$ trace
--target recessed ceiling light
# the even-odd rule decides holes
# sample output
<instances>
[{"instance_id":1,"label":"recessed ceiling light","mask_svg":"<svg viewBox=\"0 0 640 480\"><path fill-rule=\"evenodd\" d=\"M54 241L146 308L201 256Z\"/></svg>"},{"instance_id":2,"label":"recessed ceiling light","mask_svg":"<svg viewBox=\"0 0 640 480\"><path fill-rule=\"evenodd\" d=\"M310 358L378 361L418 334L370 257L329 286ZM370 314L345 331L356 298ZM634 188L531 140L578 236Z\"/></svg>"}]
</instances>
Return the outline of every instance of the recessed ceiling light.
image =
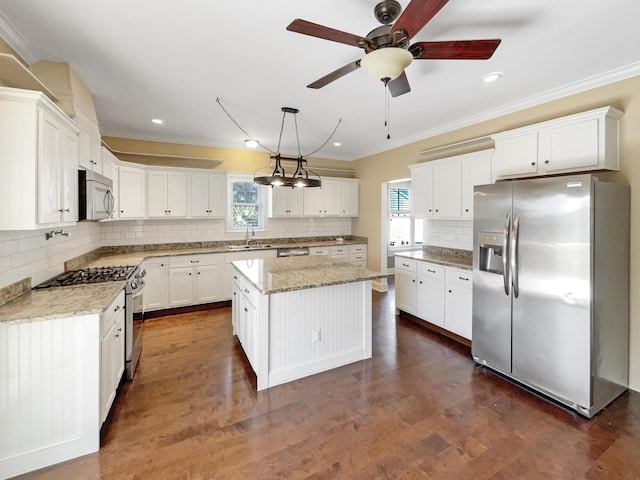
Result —
<instances>
[{"instance_id":1,"label":"recessed ceiling light","mask_svg":"<svg viewBox=\"0 0 640 480\"><path fill-rule=\"evenodd\" d=\"M482 77L483 82L488 83L494 82L501 78L504 74L501 72L492 72Z\"/></svg>"},{"instance_id":2,"label":"recessed ceiling light","mask_svg":"<svg viewBox=\"0 0 640 480\"><path fill-rule=\"evenodd\" d=\"M341 146L343 144L340 142L334 142L333 145L337 147Z\"/></svg>"},{"instance_id":3,"label":"recessed ceiling light","mask_svg":"<svg viewBox=\"0 0 640 480\"><path fill-rule=\"evenodd\" d=\"M151 122L158 125L162 125L166 122L162 119L158 118L154 118L150 121L153 121Z\"/></svg>"},{"instance_id":4,"label":"recessed ceiling light","mask_svg":"<svg viewBox=\"0 0 640 480\"><path fill-rule=\"evenodd\" d=\"M246 139L244 142L247 147L250 148L256 148L258 144L258 141L254 139Z\"/></svg>"}]
</instances>

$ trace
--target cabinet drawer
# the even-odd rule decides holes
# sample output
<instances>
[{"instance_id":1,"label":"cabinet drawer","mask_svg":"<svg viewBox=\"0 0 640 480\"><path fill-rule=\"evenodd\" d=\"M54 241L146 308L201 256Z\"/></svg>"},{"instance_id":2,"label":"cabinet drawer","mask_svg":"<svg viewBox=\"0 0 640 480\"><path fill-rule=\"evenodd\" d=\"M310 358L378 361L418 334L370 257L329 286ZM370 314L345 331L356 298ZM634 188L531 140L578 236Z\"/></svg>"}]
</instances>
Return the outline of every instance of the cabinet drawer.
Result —
<instances>
[{"instance_id":1,"label":"cabinet drawer","mask_svg":"<svg viewBox=\"0 0 640 480\"><path fill-rule=\"evenodd\" d=\"M446 272L446 279L447 283L452 283L457 284L471 288L472 286L472 271L468 270L448 268Z\"/></svg>"},{"instance_id":2,"label":"cabinet drawer","mask_svg":"<svg viewBox=\"0 0 640 480\"><path fill-rule=\"evenodd\" d=\"M175 256L170 258L170 268L179 268L196 266L204 266L215 265L220 263L220 255L216 254L199 254L195 255L183 255Z\"/></svg>"},{"instance_id":3,"label":"cabinet drawer","mask_svg":"<svg viewBox=\"0 0 640 480\"><path fill-rule=\"evenodd\" d=\"M365 244L360 244L356 245L350 245L349 247L349 251L351 254L358 253L366 253L367 251L367 245Z\"/></svg>"},{"instance_id":4,"label":"cabinet drawer","mask_svg":"<svg viewBox=\"0 0 640 480\"><path fill-rule=\"evenodd\" d=\"M445 268L442 266L432 264L423 262L418 262L417 267L417 271L418 275L422 275L427 276L430 278L444 280L445 276Z\"/></svg>"},{"instance_id":5,"label":"cabinet drawer","mask_svg":"<svg viewBox=\"0 0 640 480\"><path fill-rule=\"evenodd\" d=\"M351 253L349 256L349 262L352 263L359 263L366 262L366 253Z\"/></svg>"},{"instance_id":6,"label":"cabinet drawer","mask_svg":"<svg viewBox=\"0 0 640 480\"><path fill-rule=\"evenodd\" d=\"M416 261L412 259L404 258L405 257L395 256L395 268L398 269L410 272L416 272Z\"/></svg>"},{"instance_id":7,"label":"cabinet drawer","mask_svg":"<svg viewBox=\"0 0 640 480\"><path fill-rule=\"evenodd\" d=\"M330 247L310 247L309 250L309 254L312 255L329 255L330 251Z\"/></svg>"},{"instance_id":8,"label":"cabinet drawer","mask_svg":"<svg viewBox=\"0 0 640 480\"><path fill-rule=\"evenodd\" d=\"M101 333L100 331L101 338L108 331L115 322L125 306L125 294L123 289L118 295L112 303L102 312L101 319Z\"/></svg>"},{"instance_id":9,"label":"cabinet drawer","mask_svg":"<svg viewBox=\"0 0 640 480\"><path fill-rule=\"evenodd\" d=\"M336 256L334 255L348 254L349 252L349 246L332 246L331 249L331 255Z\"/></svg>"},{"instance_id":10,"label":"cabinet drawer","mask_svg":"<svg viewBox=\"0 0 640 480\"><path fill-rule=\"evenodd\" d=\"M241 286L242 293L253 306L256 306L258 301L258 295L261 295L258 291L253 285L253 284L243 277L241 277L242 281Z\"/></svg>"}]
</instances>

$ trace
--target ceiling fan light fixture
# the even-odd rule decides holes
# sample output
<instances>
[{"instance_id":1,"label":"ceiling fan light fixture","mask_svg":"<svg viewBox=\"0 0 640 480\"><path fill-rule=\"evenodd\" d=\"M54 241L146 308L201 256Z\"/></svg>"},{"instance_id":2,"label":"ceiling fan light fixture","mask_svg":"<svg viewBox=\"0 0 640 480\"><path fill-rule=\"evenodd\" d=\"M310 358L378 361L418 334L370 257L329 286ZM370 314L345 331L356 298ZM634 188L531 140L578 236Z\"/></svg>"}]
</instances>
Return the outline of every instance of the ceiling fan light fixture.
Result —
<instances>
[{"instance_id":1,"label":"ceiling fan light fixture","mask_svg":"<svg viewBox=\"0 0 640 480\"><path fill-rule=\"evenodd\" d=\"M413 55L407 50L397 47L385 47L369 52L360 62L360 66L375 79L380 80L387 79L387 81L393 80L402 74L405 68L410 65L413 59Z\"/></svg>"}]
</instances>

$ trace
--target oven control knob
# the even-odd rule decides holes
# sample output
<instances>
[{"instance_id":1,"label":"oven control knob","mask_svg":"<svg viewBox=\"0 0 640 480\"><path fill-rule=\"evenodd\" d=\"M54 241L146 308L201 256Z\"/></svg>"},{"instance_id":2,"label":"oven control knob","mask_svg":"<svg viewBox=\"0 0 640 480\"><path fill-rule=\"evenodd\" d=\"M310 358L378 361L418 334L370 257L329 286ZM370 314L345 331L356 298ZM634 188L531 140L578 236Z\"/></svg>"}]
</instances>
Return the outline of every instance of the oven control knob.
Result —
<instances>
[{"instance_id":1,"label":"oven control knob","mask_svg":"<svg viewBox=\"0 0 640 480\"><path fill-rule=\"evenodd\" d=\"M130 285L133 291L139 288L140 284L139 280L135 279L134 280L130 282L132 283Z\"/></svg>"},{"instance_id":2,"label":"oven control knob","mask_svg":"<svg viewBox=\"0 0 640 480\"><path fill-rule=\"evenodd\" d=\"M145 269L141 269L136 275L137 278L141 278L145 277L147 272L146 271Z\"/></svg>"}]
</instances>

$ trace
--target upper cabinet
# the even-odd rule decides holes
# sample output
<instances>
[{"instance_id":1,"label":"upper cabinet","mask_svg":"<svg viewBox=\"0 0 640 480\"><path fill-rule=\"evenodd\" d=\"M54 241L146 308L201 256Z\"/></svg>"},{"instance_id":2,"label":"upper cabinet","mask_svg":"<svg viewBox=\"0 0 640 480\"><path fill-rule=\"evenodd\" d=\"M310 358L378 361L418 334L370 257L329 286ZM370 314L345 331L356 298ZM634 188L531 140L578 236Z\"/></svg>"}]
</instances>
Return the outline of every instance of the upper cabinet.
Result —
<instances>
[{"instance_id":1,"label":"upper cabinet","mask_svg":"<svg viewBox=\"0 0 640 480\"><path fill-rule=\"evenodd\" d=\"M473 218L473 191L475 186L491 182L491 165L493 149L450 157L433 161L410 165L412 181L412 216L419 218L459 219L464 218Z\"/></svg>"},{"instance_id":2,"label":"upper cabinet","mask_svg":"<svg viewBox=\"0 0 640 480\"><path fill-rule=\"evenodd\" d=\"M605 107L493 135L495 143L495 153L493 161L493 170L495 179L524 177L595 170L619 170L618 133L618 122L623 113L611 107Z\"/></svg>"},{"instance_id":3,"label":"upper cabinet","mask_svg":"<svg viewBox=\"0 0 640 480\"><path fill-rule=\"evenodd\" d=\"M359 215L359 180L355 179L337 178L328 178L326 177L322 179L322 188L307 188L303 189L303 216L332 216L355 217Z\"/></svg>"},{"instance_id":4,"label":"upper cabinet","mask_svg":"<svg viewBox=\"0 0 640 480\"><path fill-rule=\"evenodd\" d=\"M92 121L81 109L78 109L75 120L79 128L78 143L78 165L88 170L95 171L99 173L103 173L101 142L101 136L97 122Z\"/></svg>"},{"instance_id":5,"label":"upper cabinet","mask_svg":"<svg viewBox=\"0 0 640 480\"><path fill-rule=\"evenodd\" d=\"M119 166L118 171L119 175L118 184L118 193L119 215L119 219L136 218L145 218L146 195L145 180L145 168L130 166Z\"/></svg>"},{"instance_id":6,"label":"upper cabinet","mask_svg":"<svg viewBox=\"0 0 640 480\"><path fill-rule=\"evenodd\" d=\"M66 115L43 94L39 92L0 87L0 172L0 200L3 206L3 213L0 217L0 230L22 230L74 223L77 219L77 141L78 129Z\"/></svg>"},{"instance_id":7,"label":"upper cabinet","mask_svg":"<svg viewBox=\"0 0 640 480\"><path fill-rule=\"evenodd\" d=\"M190 187L190 191L189 216L195 218L199 217L222 218L226 217L226 194L227 190L226 186L227 178L225 174L213 173L189 173Z\"/></svg>"},{"instance_id":8,"label":"upper cabinet","mask_svg":"<svg viewBox=\"0 0 640 480\"><path fill-rule=\"evenodd\" d=\"M187 178L186 173L176 171L154 170L147 170L147 213L149 218L160 217L186 217L187 213Z\"/></svg>"},{"instance_id":9,"label":"upper cabinet","mask_svg":"<svg viewBox=\"0 0 640 480\"><path fill-rule=\"evenodd\" d=\"M277 188L269 188L268 191L269 201L268 214L270 218L285 217L300 217L303 213L303 189L299 188L294 188L281 187Z\"/></svg>"}]
</instances>

